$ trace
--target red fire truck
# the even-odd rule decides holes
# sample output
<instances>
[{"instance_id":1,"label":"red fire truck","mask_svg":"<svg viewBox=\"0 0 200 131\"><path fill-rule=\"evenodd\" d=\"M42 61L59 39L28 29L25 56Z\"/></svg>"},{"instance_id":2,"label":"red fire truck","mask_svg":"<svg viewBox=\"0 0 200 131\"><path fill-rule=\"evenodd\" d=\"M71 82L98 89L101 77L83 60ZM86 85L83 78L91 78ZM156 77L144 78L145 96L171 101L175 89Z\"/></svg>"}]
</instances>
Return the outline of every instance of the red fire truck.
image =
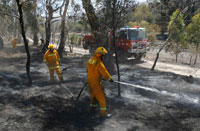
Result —
<instances>
[{"instance_id":1,"label":"red fire truck","mask_svg":"<svg viewBox=\"0 0 200 131\"><path fill-rule=\"evenodd\" d=\"M128 26L124 26L126 27L120 28L120 29L116 31L116 35L115 44L118 50L119 57L120 56L129 56L127 57L133 56L137 59L141 59L146 53L146 52L149 48L149 45L150 43L146 37L146 33L145 28L141 28L137 26L136 26L132 28ZM89 45L93 45L95 44L94 37L91 35L85 35L83 38L83 42L84 48L88 48ZM112 38L112 30L110 33L110 44L113 45Z\"/></svg>"},{"instance_id":2,"label":"red fire truck","mask_svg":"<svg viewBox=\"0 0 200 131\"><path fill-rule=\"evenodd\" d=\"M86 34L88 35L84 35L82 40L83 42L83 47L84 49L88 49L90 45L95 45L95 43L94 36L90 34Z\"/></svg>"},{"instance_id":3,"label":"red fire truck","mask_svg":"<svg viewBox=\"0 0 200 131\"><path fill-rule=\"evenodd\" d=\"M115 43L119 51L120 49L125 55L129 56L133 56L137 59L141 59L142 56L145 55L146 51L149 49L149 45L150 43L146 37L146 33L145 28L141 28L138 26L136 26L132 28L128 26L125 26L125 27L118 29L116 35L116 41ZM113 42L110 43L113 44Z\"/></svg>"}]
</instances>

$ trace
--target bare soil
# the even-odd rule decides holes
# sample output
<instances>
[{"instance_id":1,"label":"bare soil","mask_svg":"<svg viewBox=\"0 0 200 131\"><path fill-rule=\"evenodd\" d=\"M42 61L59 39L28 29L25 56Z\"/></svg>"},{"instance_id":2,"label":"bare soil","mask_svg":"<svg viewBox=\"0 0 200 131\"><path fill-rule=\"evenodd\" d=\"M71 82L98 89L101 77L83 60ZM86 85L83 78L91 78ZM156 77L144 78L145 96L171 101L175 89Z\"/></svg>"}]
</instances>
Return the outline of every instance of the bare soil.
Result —
<instances>
[{"instance_id":1,"label":"bare soil","mask_svg":"<svg viewBox=\"0 0 200 131\"><path fill-rule=\"evenodd\" d=\"M58 81L50 82L47 66L42 63L42 56L36 54L38 48L30 46L32 56L31 67L31 75L33 79L33 85L30 87L27 86L27 79L25 70L26 56L23 46L18 46L15 51L9 46L5 46L5 49L0 51L0 121L0 130L3 131L199 131L200 129L200 67L199 58L196 65L188 65L188 55L183 54L177 64L174 60L175 56L169 53L162 52L154 72L150 70L155 57L156 49L150 50L142 61L136 61L131 58L120 63L120 69L121 81L129 84L121 86L121 97L118 97L118 92L117 83L111 83L103 81L107 98L107 107L112 116L108 118L101 118L97 114L91 114L88 112L89 104L89 96L87 87L83 92L79 100L76 100L76 97L86 81L86 69L85 65L87 61L91 56L85 50L77 49L79 53L68 53L67 51L62 60L62 67L64 79L63 84ZM113 74L113 79L117 81L117 76Z\"/></svg>"}]
</instances>

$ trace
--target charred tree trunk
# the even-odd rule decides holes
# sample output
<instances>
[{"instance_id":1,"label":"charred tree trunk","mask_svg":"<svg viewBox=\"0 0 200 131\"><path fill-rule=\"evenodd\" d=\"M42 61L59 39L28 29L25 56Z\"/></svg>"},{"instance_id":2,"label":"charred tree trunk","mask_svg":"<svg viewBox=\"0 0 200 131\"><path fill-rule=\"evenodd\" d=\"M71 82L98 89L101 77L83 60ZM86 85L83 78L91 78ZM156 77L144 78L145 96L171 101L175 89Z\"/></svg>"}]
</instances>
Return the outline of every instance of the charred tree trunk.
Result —
<instances>
[{"instance_id":1,"label":"charred tree trunk","mask_svg":"<svg viewBox=\"0 0 200 131\"><path fill-rule=\"evenodd\" d=\"M195 65L197 61L198 53L198 46L199 48L198 44L196 47L196 51L194 63L193 65Z\"/></svg>"},{"instance_id":2,"label":"charred tree trunk","mask_svg":"<svg viewBox=\"0 0 200 131\"><path fill-rule=\"evenodd\" d=\"M63 52L65 47L66 35L66 30L65 23L67 10L69 2L69 0L64 1L67 2L65 4L64 11L62 16L61 25L61 31L60 44L58 50L59 54L62 59L63 55Z\"/></svg>"},{"instance_id":3,"label":"charred tree trunk","mask_svg":"<svg viewBox=\"0 0 200 131\"><path fill-rule=\"evenodd\" d=\"M38 38L37 33L34 33L33 40L34 40L33 45L33 46L37 46L38 44Z\"/></svg>"},{"instance_id":4,"label":"charred tree trunk","mask_svg":"<svg viewBox=\"0 0 200 131\"><path fill-rule=\"evenodd\" d=\"M178 54L176 54L176 64L178 61Z\"/></svg>"},{"instance_id":5,"label":"charred tree trunk","mask_svg":"<svg viewBox=\"0 0 200 131\"><path fill-rule=\"evenodd\" d=\"M197 61L198 54L196 52L194 63L193 65L195 65Z\"/></svg>"},{"instance_id":6,"label":"charred tree trunk","mask_svg":"<svg viewBox=\"0 0 200 131\"><path fill-rule=\"evenodd\" d=\"M191 65L192 61L192 56L190 56L190 61L189 65Z\"/></svg>"},{"instance_id":7,"label":"charred tree trunk","mask_svg":"<svg viewBox=\"0 0 200 131\"><path fill-rule=\"evenodd\" d=\"M95 39L95 43L100 44L105 43L101 40L103 40L101 36L102 36L103 32L102 34L100 30L101 29L101 25L99 24L98 17L96 16L94 8L92 4L91 5L91 0L82 0L83 8L85 9L88 19L92 32L94 35ZM94 48L96 48L95 46Z\"/></svg>"},{"instance_id":8,"label":"charred tree trunk","mask_svg":"<svg viewBox=\"0 0 200 131\"><path fill-rule=\"evenodd\" d=\"M151 69L153 71L156 65L157 61L159 57L159 55L162 50L165 46L169 40L171 36L171 34L170 34L167 39L164 43L162 47L161 47L157 53L156 58L153 65Z\"/></svg>"},{"instance_id":9,"label":"charred tree trunk","mask_svg":"<svg viewBox=\"0 0 200 131\"><path fill-rule=\"evenodd\" d=\"M50 41L51 35L51 22L53 18L53 11L54 11L52 7L49 3L46 3L46 7L48 12L48 17L46 19L45 25L46 37L46 41L42 49L42 53L44 53L47 49Z\"/></svg>"},{"instance_id":10,"label":"charred tree trunk","mask_svg":"<svg viewBox=\"0 0 200 131\"><path fill-rule=\"evenodd\" d=\"M28 42L27 41L25 32L24 27L23 15L22 8L22 3L21 5L20 0L16 0L18 8L19 16L20 14L19 20L21 28L21 31L24 42L25 47L27 55L26 71L27 72L28 80L28 84L31 85L32 83L32 79L30 75L30 65L31 57L30 56Z\"/></svg>"},{"instance_id":11,"label":"charred tree trunk","mask_svg":"<svg viewBox=\"0 0 200 131\"><path fill-rule=\"evenodd\" d=\"M115 43L115 35L116 27L115 12L116 0L113 0L113 6L112 15L112 19L113 33L113 42L115 53L115 57L117 69L118 77L118 81L120 81L120 73L119 69L118 58L117 49ZM120 98L121 94L120 84L118 82L118 95Z\"/></svg>"},{"instance_id":12,"label":"charred tree trunk","mask_svg":"<svg viewBox=\"0 0 200 131\"><path fill-rule=\"evenodd\" d=\"M18 25L17 39L17 43L21 43L22 41L22 36L21 38L22 31L20 25L21 27L20 23L18 23L19 27Z\"/></svg>"},{"instance_id":13,"label":"charred tree trunk","mask_svg":"<svg viewBox=\"0 0 200 131\"><path fill-rule=\"evenodd\" d=\"M50 25L51 20L48 19L45 23L45 27L46 37L45 43L42 49L42 53L44 53L47 49L50 41L51 35L51 23Z\"/></svg>"},{"instance_id":14,"label":"charred tree trunk","mask_svg":"<svg viewBox=\"0 0 200 131\"><path fill-rule=\"evenodd\" d=\"M4 45L2 37L0 35L0 49L3 49L4 47Z\"/></svg>"},{"instance_id":15,"label":"charred tree trunk","mask_svg":"<svg viewBox=\"0 0 200 131\"><path fill-rule=\"evenodd\" d=\"M37 17L37 6L34 6L34 10L33 14L34 18L33 18L35 22L34 23L34 27L32 28L35 28L31 30L33 30L33 46L38 46L38 35L39 29ZM37 5L37 0L34 0L34 5Z\"/></svg>"},{"instance_id":16,"label":"charred tree trunk","mask_svg":"<svg viewBox=\"0 0 200 131\"><path fill-rule=\"evenodd\" d=\"M82 0L83 8L85 9L88 19L90 25L93 32L98 32L100 28L100 26L98 22L98 18L95 13L94 8L91 3L91 0Z\"/></svg>"},{"instance_id":17,"label":"charred tree trunk","mask_svg":"<svg viewBox=\"0 0 200 131\"><path fill-rule=\"evenodd\" d=\"M17 37L17 29L18 25L17 18L14 17L14 35L13 33L14 37ZM17 3L15 1L14 5L14 9L16 17L17 15L17 11L18 13L17 8Z\"/></svg>"}]
</instances>

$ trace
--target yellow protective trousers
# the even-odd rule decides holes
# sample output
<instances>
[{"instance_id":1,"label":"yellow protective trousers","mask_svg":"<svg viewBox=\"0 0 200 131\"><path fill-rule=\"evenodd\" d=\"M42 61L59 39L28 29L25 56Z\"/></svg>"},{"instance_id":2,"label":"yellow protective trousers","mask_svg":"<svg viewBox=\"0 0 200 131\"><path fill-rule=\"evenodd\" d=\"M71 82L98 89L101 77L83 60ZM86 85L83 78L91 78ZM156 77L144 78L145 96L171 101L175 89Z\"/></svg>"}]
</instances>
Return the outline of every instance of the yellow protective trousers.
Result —
<instances>
[{"instance_id":1,"label":"yellow protective trousers","mask_svg":"<svg viewBox=\"0 0 200 131\"><path fill-rule=\"evenodd\" d=\"M54 67L49 67L50 79L52 82L54 79L54 72L55 70L57 74L60 81L61 80L62 81L63 80L63 76L62 76L60 68L58 67L52 68Z\"/></svg>"},{"instance_id":2,"label":"yellow protective trousers","mask_svg":"<svg viewBox=\"0 0 200 131\"><path fill-rule=\"evenodd\" d=\"M91 103L90 104L90 109L91 107L93 108L97 107L97 103L96 103L95 99L99 102L100 106L100 113L101 115L105 115L107 113L106 110L106 98L104 90L102 86L102 83L97 84L96 82L96 84L92 83L88 83L90 96Z\"/></svg>"},{"instance_id":3,"label":"yellow protective trousers","mask_svg":"<svg viewBox=\"0 0 200 131\"><path fill-rule=\"evenodd\" d=\"M12 42L12 46L14 50L16 47L17 39L13 39Z\"/></svg>"}]
</instances>

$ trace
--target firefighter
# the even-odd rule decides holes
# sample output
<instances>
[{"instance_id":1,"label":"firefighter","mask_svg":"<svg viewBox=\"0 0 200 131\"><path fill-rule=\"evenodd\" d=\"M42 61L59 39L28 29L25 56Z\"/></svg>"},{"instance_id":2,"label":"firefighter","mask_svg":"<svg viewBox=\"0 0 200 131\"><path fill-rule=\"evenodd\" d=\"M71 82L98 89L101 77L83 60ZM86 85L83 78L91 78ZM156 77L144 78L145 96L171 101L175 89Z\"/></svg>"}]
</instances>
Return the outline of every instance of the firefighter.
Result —
<instances>
[{"instance_id":1,"label":"firefighter","mask_svg":"<svg viewBox=\"0 0 200 131\"><path fill-rule=\"evenodd\" d=\"M90 98L90 112L94 112L95 111L97 106L97 102L99 102L100 106L100 116L107 116L106 105L106 98L104 90L102 86L102 82L101 81L102 77L106 80L113 82L113 80L111 76L105 67L102 61L103 58L107 52L107 50L103 47L98 47L94 53L94 56L88 60L87 64L87 68L88 76L87 80L89 88Z\"/></svg>"},{"instance_id":2,"label":"firefighter","mask_svg":"<svg viewBox=\"0 0 200 131\"><path fill-rule=\"evenodd\" d=\"M50 76L50 80L53 81L54 81L54 70L55 70L57 74L60 81L63 81L63 77L61 73L60 66L59 68L60 59L59 55L53 44L51 44L47 47L49 48L46 52L43 59L44 63L46 63L49 69Z\"/></svg>"},{"instance_id":3,"label":"firefighter","mask_svg":"<svg viewBox=\"0 0 200 131\"><path fill-rule=\"evenodd\" d=\"M14 50L16 47L17 42L17 38L15 37L12 41L12 46Z\"/></svg>"}]
</instances>

